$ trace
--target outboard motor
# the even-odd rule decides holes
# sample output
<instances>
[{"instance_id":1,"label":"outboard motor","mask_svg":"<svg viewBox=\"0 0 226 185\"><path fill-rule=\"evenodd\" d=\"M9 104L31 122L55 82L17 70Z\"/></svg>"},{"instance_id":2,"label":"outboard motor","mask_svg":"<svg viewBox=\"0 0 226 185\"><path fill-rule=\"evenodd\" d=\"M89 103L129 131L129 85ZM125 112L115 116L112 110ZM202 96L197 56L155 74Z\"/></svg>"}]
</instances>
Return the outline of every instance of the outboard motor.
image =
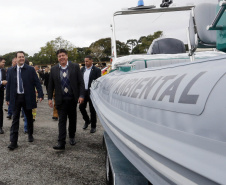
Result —
<instances>
[{"instance_id":1,"label":"outboard motor","mask_svg":"<svg viewBox=\"0 0 226 185\"><path fill-rule=\"evenodd\" d=\"M173 0L162 0L162 4L160 4L160 7L169 7L169 5L173 3Z\"/></svg>"}]
</instances>

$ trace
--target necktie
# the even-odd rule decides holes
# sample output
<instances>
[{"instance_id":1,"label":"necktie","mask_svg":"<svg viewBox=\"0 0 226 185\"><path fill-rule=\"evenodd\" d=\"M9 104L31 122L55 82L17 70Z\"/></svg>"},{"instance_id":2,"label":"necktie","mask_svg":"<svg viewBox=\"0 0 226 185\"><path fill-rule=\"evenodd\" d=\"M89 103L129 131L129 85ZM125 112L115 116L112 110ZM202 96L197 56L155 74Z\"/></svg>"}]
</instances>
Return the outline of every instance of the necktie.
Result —
<instances>
[{"instance_id":1,"label":"necktie","mask_svg":"<svg viewBox=\"0 0 226 185\"><path fill-rule=\"evenodd\" d=\"M23 91L23 84L21 76L21 66L19 69L19 90L21 94Z\"/></svg>"}]
</instances>

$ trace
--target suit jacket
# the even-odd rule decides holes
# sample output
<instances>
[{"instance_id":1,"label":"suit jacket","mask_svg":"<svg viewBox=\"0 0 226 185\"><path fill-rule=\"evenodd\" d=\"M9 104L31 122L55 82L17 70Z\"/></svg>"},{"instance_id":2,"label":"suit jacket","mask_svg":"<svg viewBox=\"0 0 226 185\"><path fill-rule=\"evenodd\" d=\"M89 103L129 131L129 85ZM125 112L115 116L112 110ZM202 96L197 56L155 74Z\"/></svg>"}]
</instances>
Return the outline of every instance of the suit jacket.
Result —
<instances>
[{"instance_id":1,"label":"suit jacket","mask_svg":"<svg viewBox=\"0 0 226 185\"><path fill-rule=\"evenodd\" d=\"M95 80L101 76L101 70L95 66L92 66L92 67L89 78L88 89L91 87L91 84L93 80ZM81 69L82 74L84 75L85 69L87 68L83 67Z\"/></svg>"},{"instance_id":2,"label":"suit jacket","mask_svg":"<svg viewBox=\"0 0 226 185\"><path fill-rule=\"evenodd\" d=\"M28 109L32 109L37 108L36 95L35 87L37 89L38 93L38 98L43 98L44 95L43 94L42 88L39 80L34 68L26 64L24 64L24 66L21 70L21 75L23 83L24 92L25 98L26 108ZM17 92L17 66L16 66L9 70L8 75L7 77L8 81L6 89L6 101L9 101L13 111L14 109Z\"/></svg>"},{"instance_id":3,"label":"suit jacket","mask_svg":"<svg viewBox=\"0 0 226 185\"><path fill-rule=\"evenodd\" d=\"M6 73L5 69L1 69L2 79L1 77L2 82L4 80L6 80ZM1 84L0 87L0 92L3 92L4 93L5 86Z\"/></svg>"},{"instance_id":4,"label":"suit jacket","mask_svg":"<svg viewBox=\"0 0 226 185\"><path fill-rule=\"evenodd\" d=\"M74 98L77 104L77 102L79 97L85 98L84 97L84 83L82 75L80 71L79 65L74 63L68 62L68 72L70 83L70 84ZM52 99L53 97L53 92L55 89L55 101L56 105L61 105L62 103L63 97L61 84L60 73L60 69L59 64L56 64L56 65L52 67L50 73L49 77L48 92L48 99Z\"/></svg>"},{"instance_id":5,"label":"suit jacket","mask_svg":"<svg viewBox=\"0 0 226 185\"><path fill-rule=\"evenodd\" d=\"M49 73L45 73L43 77L44 77L44 85L48 87L49 79Z\"/></svg>"}]
</instances>

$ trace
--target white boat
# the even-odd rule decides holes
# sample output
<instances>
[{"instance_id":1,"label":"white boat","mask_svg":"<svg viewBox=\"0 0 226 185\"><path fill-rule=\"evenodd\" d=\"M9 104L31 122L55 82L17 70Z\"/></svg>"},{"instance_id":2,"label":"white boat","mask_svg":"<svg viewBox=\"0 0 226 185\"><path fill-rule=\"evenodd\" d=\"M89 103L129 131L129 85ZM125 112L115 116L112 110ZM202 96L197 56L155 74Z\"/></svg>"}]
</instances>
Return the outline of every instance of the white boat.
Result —
<instances>
[{"instance_id":1,"label":"white boat","mask_svg":"<svg viewBox=\"0 0 226 185\"><path fill-rule=\"evenodd\" d=\"M189 53L182 53L170 54L164 53L165 46L156 54L127 56L117 58L115 46L113 49L115 56L113 63L115 71L104 76L93 82L91 89L91 98L100 120L106 132L117 147L130 162L153 184L226 184L226 86L226 57L225 53L226 49L225 45L226 33L225 29L226 25L225 0L218 3L212 4L201 4L195 7L177 7L144 9L145 13L191 10L191 20L189 24ZM127 10L119 12L113 15L132 14L141 13L143 10ZM201 47L211 47L216 46L217 50L213 51L196 52L196 48ZM156 43L161 49L161 40L156 40L151 46L150 51L154 50ZM208 25L209 30L205 30Z\"/></svg>"}]
</instances>

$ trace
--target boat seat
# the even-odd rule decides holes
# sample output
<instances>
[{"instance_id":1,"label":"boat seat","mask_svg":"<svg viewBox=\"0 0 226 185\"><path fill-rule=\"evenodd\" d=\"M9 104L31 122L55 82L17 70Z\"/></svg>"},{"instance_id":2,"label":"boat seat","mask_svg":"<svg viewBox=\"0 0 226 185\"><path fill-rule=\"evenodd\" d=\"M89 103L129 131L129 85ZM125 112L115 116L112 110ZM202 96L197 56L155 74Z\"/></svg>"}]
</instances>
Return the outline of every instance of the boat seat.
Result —
<instances>
[{"instance_id":1,"label":"boat seat","mask_svg":"<svg viewBox=\"0 0 226 185\"><path fill-rule=\"evenodd\" d=\"M202 3L193 8L191 12L189 23L188 33L189 49L190 53L194 53L194 51L198 48L215 48L216 46L216 31L212 30L211 31L207 30L207 26L212 24L212 23L216 16L217 8L217 4L207 3Z\"/></svg>"},{"instance_id":2,"label":"boat seat","mask_svg":"<svg viewBox=\"0 0 226 185\"><path fill-rule=\"evenodd\" d=\"M153 41L147 53L148 54L170 54L185 53L186 51L185 46L183 42L177 39L173 38L160 38L153 40Z\"/></svg>"}]
</instances>

